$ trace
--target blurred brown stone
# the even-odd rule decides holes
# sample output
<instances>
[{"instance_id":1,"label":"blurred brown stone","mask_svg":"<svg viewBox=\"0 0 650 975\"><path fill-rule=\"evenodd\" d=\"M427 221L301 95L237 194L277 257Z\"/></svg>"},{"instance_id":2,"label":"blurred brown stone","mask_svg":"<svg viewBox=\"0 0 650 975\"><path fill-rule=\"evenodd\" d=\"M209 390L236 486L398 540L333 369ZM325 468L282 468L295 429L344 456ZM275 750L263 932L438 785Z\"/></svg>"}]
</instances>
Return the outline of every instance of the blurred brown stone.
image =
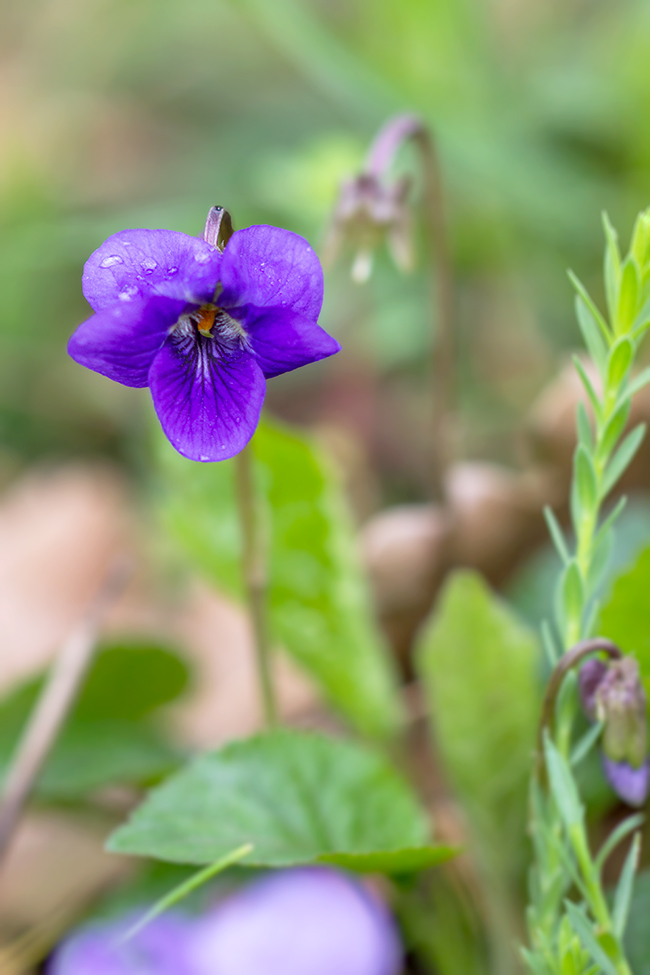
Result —
<instances>
[{"instance_id":1,"label":"blurred brown stone","mask_svg":"<svg viewBox=\"0 0 650 975\"><path fill-rule=\"evenodd\" d=\"M408 656L414 633L428 610L448 564L450 525L448 517L441 508L431 505L404 505L385 510L368 521L361 531L361 547L363 560L368 571L379 615L383 626L398 656L408 672Z\"/></svg>"}]
</instances>

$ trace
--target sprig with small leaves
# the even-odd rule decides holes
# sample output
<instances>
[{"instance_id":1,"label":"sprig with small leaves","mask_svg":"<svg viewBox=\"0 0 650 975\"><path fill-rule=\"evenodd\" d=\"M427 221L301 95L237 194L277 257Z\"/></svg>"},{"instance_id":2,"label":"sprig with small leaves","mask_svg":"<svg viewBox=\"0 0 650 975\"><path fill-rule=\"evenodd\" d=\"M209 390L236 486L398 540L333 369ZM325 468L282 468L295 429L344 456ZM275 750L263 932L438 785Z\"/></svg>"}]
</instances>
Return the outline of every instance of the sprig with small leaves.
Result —
<instances>
[{"instance_id":1,"label":"sprig with small leaves","mask_svg":"<svg viewBox=\"0 0 650 975\"><path fill-rule=\"evenodd\" d=\"M628 818L594 857L588 845L584 809L573 772L599 738L598 725L587 733L586 740L574 741L578 703L575 671L560 663L569 650L591 636L597 614L597 591L612 548L614 526L625 505L624 497L603 517L603 506L639 448L645 432L643 423L626 432L633 396L650 381L650 368L633 376L633 368L642 338L650 327L650 210L645 210L636 221L628 254L621 257L617 236L607 217L603 217L606 240L604 271L608 316L603 315L580 281L570 274L576 293L576 314L589 357L573 359L590 407L580 402L577 411L578 440L574 455L570 506L573 543L566 536L551 509L545 511L550 534L562 562L555 603L555 627L543 625L544 644L551 666L563 671L541 734L540 754L531 790L530 830L534 851L528 918L530 948L523 953L529 969L535 975L632 975L622 943L639 852L639 835L632 841L611 907L603 891L602 865L614 846L639 827L639 815Z\"/></svg>"}]
</instances>

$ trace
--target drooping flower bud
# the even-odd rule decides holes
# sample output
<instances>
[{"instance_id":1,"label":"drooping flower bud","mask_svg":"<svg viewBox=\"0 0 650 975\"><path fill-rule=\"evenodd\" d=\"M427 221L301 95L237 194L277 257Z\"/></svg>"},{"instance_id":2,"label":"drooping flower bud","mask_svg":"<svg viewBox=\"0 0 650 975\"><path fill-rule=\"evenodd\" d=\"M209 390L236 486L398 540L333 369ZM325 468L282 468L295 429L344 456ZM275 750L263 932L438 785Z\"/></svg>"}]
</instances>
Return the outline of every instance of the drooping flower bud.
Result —
<instances>
[{"instance_id":1,"label":"drooping flower bud","mask_svg":"<svg viewBox=\"0 0 650 975\"><path fill-rule=\"evenodd\" d=\"M605 756L614 762L624 762L636 769L640 769L646 760L647 742L646 694L640 679L638 662L632 656L626 656L610 665L594 692L596 716L604 724L602 745Z\"/></svg>"},{"instance_id":2,"label":"drooping flower bud","mask_svg":"<svg viewBox=\"0 0 650 975\"><path fill-rule=\"evenodd\" d=\"M603 754L603 769L610 784L619 797L630 806L639 807L645 803L650 786L650 761L646 760L639 768L635 768L626 762L615 762Z\"/></svg>"},{"instance_id":3,"label":"drooping flower bud","mask_svg":"<svg viewBox=\"0 0 650 975\"><path fill-rule=\"evenodd\" d=\"M596 721L596 691L607 673L608 667L604 661L594 658L586 661L582 666L579 673L578 685L581 705L587 717L592 721Z\"/></svg>"},{"instance_id":4,"label":"drooping flower bud","mask_svg":"<svg viewBox=\"0 0 650 975\"><path fill-rule=\"evenodd\" d=\"M385 241L396 265L402 270L411 270L413 263L412 228L412 218L407 198L411 182L408 176L389 181L369 172L360 175L343 183L324 245L323 257L324 263L331 264L346 246L356 252L352 270L352 278L359 283L365 282L371 275L374 252Z\"/></svg>"}]
</instances>

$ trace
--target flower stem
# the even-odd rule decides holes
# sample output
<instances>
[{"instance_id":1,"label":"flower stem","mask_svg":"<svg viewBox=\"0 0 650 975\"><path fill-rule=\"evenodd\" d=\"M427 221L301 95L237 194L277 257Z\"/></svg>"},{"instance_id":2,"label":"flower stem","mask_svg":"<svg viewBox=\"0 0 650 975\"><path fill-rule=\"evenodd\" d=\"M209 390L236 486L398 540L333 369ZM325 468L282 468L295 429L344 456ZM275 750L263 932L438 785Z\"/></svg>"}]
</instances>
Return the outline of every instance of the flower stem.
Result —
<instances>
[{"instance_id":1,"label":"flower stem","mask_svg":"<svg viewBox=\"0 0 650 975\"><path fill-rule=\"evenodd\" d=\"M431 447L432 475L431 486L434 499L439 501L444 499L444 478L450 457L450 422L454 397L453 277L444 209L444 199L440 166L436 145L429 129L417 116L406 114L390 119L380 131L369 149L364 172L380 179L386 176L402 146L411 140L419 152L424 182L424 218L432 254L431 275L431 288L434 312L433 330L434 338L431 365L432 395L432 434Z\"/></svg>"},{"instance_id":2,"label":"flower stem","mask_svg":"<svg viewBox=\"0 0 650 975\"><path fill-rule=\"evenodd\" d=\"M252 448L250 444L235 457L237 497L238 501L242 539L242 570L244 585L246 589L256 657L257 671L265 723L268 729L277 725L278 712L271 668L271 656L272 652L269 629L267 595L268 586L266 560L266 545L258 496L255 489Z\"/></svg>"}]
</instances>

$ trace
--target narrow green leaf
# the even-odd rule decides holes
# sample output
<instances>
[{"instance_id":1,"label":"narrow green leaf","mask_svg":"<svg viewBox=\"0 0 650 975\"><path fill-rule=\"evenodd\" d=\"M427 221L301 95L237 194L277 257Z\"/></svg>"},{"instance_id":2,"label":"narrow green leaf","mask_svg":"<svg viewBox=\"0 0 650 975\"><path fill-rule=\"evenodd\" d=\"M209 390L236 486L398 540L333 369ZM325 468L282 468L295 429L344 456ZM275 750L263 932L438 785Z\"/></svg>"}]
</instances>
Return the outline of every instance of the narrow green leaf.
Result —
<instances>
[{"instance_id":1,"label":"narrow green leaf","mask_svg":"<svg viewBox=\"0 0 650 975\"><path fill-rule=\"evenodd\" d=\"M646 547L640 554L634 563L619 575L601 611L599 621L599 633L617 643L625 653L633 653L638 659L644 680L650 683L650 627L648 623L648 608L650 589L650 547Z\"/></svg>"},{"instance_id":2,"label":"narrow green leaf","mask_svg":"<svg viewBox=\"0 0 650 975\"><path fill-rule=\"evenodd\" d=\"M641 835L638 831L634 837L619 878L615 893L612 917L614 931L619 940L623 937L629 913L635 875L637 870L641 845Z\"/></svg>"},{"instance_id":3,"label":"narrow green leaf","mask_svg":"<svg viewBox=\"0 0 650 975\"><path fill-rule=\"evenodd\" d=\"M615 343L610 350L607 363L607 387L610 389L619 389L627 377L633 361L635 353L635 345L628 336L622 336Z\"/></svg>"},{"instance_id":4,"label":"narrow green leaf","mask_svg":"<svg viewBox=\"0 0 650 975\"><path fill-rule=\"evenodd\" d=\"M646 429L645 423L640 423L625 438L608 464L603 481L602 492L602 498L606 497L632 461L644 437Z\"/></svg>"},{"instance_id":5,"label":"narrow green leaf","mask_svg":"<svg viewBox=\"0 0 650 975\"><path fill-rule=\"evenodd\" d=\"M257 479L265 503L269 536L269 606L273 637L319 685L328 701L365 735L381 738L394 734L401 721L401 706L392 659L375 619L365 578L360 568L352 523L339 480L323 452L308 438L266 422L261 424L252 442ZM236 598L241 598L240 539L233 462L198 464L179 456L160 431L157 435L159 472L161 481L160 510L164 524L196 566L214 584Z\"/></svg>"},{"instance_id":6,"label":"narrow green leaf","mask_svg":"<svg viewBox=\"0 0 650 975\"><path fill-rule=\"evenodd\" d=\"M602 723L596 721L580 739L573 749L570 756L570 764L573 769L584 759L598 739L602 731Z\"/></svg>"},{"instance_id":7,"label":"narrow green leaf","mask_svg":"<svg viewBox=\"0 0 650 975\"><path fill-rule=\"evenodd\" d=\"M582 296L578 294L575 298L576 315L586 348L596 364L600 374L604 376L607 357L607 347L595 318Z\"/></svg>"},{"instance_id":8,"label":"narrow green leaf","mask_svg":"<svg viewBox=\"0 0 650 975\"><path fill-rule=\"evenodd\" d=\"M627 396L632 397L647 385L650 383L650 367L647 367L631 380L627 388Z\"/></svg>"},{"instance_id":9,"label":"narrow green leaf","mask_svg":"<svg viewBox=\"0 0 650 975\"><path fill-rule=\"evenodd\" d=\"M461 851L457 848L444 846L407 848L394 851L367 853L352 853L344 852L324 854L318 858L318 862L332 865L355 872L367 874L378 873L394 876L413 874L445 862Z\"/></svg>"},{"instance_id":10,"label":"narrow green leaf","mask_svg":"<svg viewBox=\"0 0 650 975\"><path fill-rule=\"evenodd\" d=\"M627 502L626 496L622 496L618 501L610 513L605 519L601 525L595 537L594 544L598 544L600 538L608 533L622 513L626 506Z\"/></svg>"},{"instance_id":11,"label":"narrow green leaf","mask_svg":"<svg viewBox=\"0 0 650 975\"><path fill-rule=\"evenodd\" d=\"M542 620L541 627L542 642L549 664L553 668L559 659L560 654L548 620Z\"/></svg>"},{"instance_id":12,"label":"narrow green leaf","mask_svg":"<svg viewBox=\"0 0 650 975\"><path fill-rule=\"evenodd\" d=\"M610 531L606 533L599 532L592 549L592 556L588 574L588 583L587 587L590 592L594 592L598 587L601 582L608 565L612 553L614 542L614 533Z\"/></svg>"},{"instance_id":13,"label":"narrow green leaf","mask_svg":"<svg viewBox=\"0 0 650 975\"><path fill-rule=\"evenodd\" d=\"M582 444L578 444L574 456L574 481L578 511L577 516L573 518L577 528L581 515L591 515L597 506L598 502L598 482L592 459Z\"/></svg>"},{"instance_id":14,"label":"narrow green leaf","mask_svg":"<svg viewBox=\"0 0 650 975\"><path fill-rule=\"evenodd\" d=\"M545 506L543 510L548 529L555 547L562 560L565 564L569 562L570 556L568 548L561 528L553 511L549 506Z\"/></svg>"},{"instance_id":15,"label":"narrow green leaf","mask_svg":"<svg viewBox=\"0 0 650 975\"><path fill-rule=\"evenodd\" d=\"M584 819L584 810L580 800L576 784L568 764L547 733L545 737L544 746L545 759L553 798L565 827L568 833L575 826L581 826Z\"/></svg>"},{"instance_id":16,"label":"narrow green leaf","mask_svg":"<svg viewBox=\"0 0 650 975\"><path fill-rule=\"evenodd\" d=\"M577 428L579 441L587 452L590 454L593 452L594 444L592 428L584 403L580 401L577 407Z\"/></svg>"},{"instance_id":17,"label":"narrow green leaf","mask_svg":"<svg viewBox=\"0 0 650 975\"><path fill-rule=\"evenodd\" d=\"M120 940L119 944L130 940L155 919L178 903L201 886L225 870L239 862L253 851L253 845L247 844L232 851L216 862L198 871L154 904L135 925L130 928Z\"/></svg>"},{"instance_id":18,"label":"narrow green leaf","mask_svg":"<svg viewBox=\"0 0 650 975\"><path fill-rule=\"evenodd\" d=\"M560 587L562 614L562 619L576 619L581 617L584 607L584 585L581 573L576 560L572 558L565 568L560 579Z\"/></svg>"},{"instance_id":19,"label":"narrow green leaf","mask_svg":"<svg viewBox=\"0 0 650 975\"><path fill-rule=\"evenodd\" d=\"M598 449L598 456L604 460L610 456L626 426L629 417L631 405L631 399L626 396L621 402L610 417L602 433Z\"/></svg>"},{"instance_id":20,"label":"narrow green leaf","mask_svg":"<svg viewBox=\"0 0 650 975\"><path fill-rule=\"evenodd\" d=\"M567 273L577 293L583 300L598 326L608 349L612 342L612 335L608 326L604 318L591 298L585 288L575 274L570 269Z\"/></svg>"},{"instance_id":21,"label":"narrow green leaf","mask_svg":"<svg viewBox=\"0 0 650 975\"><path fill-rule=\"evenodd\" d=\"M473 835L494 872L513 878L525 862L524 837L530 757L534 747L539 699L538 679L539 651L536 637L488 587L478 574L460 570L448 578L432 614L422 630L416 650L416 667L421 675L434 728L437 749L451 783L468 817Z\"/></svg>"},{"instance_id":22,"label":"narrow green leaf","mask_svg":"<svg viewBox=\"0 0 650 975\"><path fill-rule=\"evenodd\" d=\"M109 850L183 863L211 864L243 845L252 844L254 849L243 862L247 866L276 867L322 862L325 856L332 862L345 853L352 858L369 855L371 869L430 863L454 854L447 848L429 847L429 818L411 790L384 757L358 744L317 734L282 729L231 744L199 758L151 792L126 825L119 828L109 839Z\"/></svg>"},{"instance_id":23,"label":"narrow green leaf","mask_svg":"<svg viewBox=\"0 0 650 975\"><path fill-rule=\"evenodd\" d=\"M631 242L630 251L636 260L640 269L644 273L650 260L650 223L647 210L638 214L633 231Z\"/></svg>"},{"instance_id":24,"label":"narrow green leaf","mask_svg":"<svg viewBox=\"0 0 650 975\"><path fill-rule=\"evenodd\" d=\"M640 294L640 277L639 270L634 257L628 256L621 266L616 315L613 319L615 334L622 335L630 331L633 326L637 313Z\"/></svg>"},{"instance_id":25,"label":"narrow green leaf","mask_svg":"<svg viewBox=\"0 0 650 975\"><path fill-rule=\"evenodd\" d=\"M565 906L572 925L583 945L595 963L599 965L605 975L619 975L616 966L610 957L598 941L591 924L583 908L567 900Z\"/></svg>"},{"instance_id":26,"label":"narrow green leaf","mask_svg":"<svg viewBox=\"0 0 650 975\"><path fill-rule=\"evenodd\" d=\"M618 286L621 267L621 258L617 234L611 223L607 214L603 213L602 217L606 240L604 263L604 277L607 303L611 321L615 320L618 303Z\"/></svg>"},{"instance_id":27,"label":"narrow green leaf","mask_svg":"<svg viewBox=\"0 0 650 975\"><path fill-rule=\"evenodd\" d=\"M601 406L599 398L589 378L583 365L578 356L573 356L573 362L576 369L586 391L595 414L597 418L601 416Z\"/></svg>"}]
</instances>

